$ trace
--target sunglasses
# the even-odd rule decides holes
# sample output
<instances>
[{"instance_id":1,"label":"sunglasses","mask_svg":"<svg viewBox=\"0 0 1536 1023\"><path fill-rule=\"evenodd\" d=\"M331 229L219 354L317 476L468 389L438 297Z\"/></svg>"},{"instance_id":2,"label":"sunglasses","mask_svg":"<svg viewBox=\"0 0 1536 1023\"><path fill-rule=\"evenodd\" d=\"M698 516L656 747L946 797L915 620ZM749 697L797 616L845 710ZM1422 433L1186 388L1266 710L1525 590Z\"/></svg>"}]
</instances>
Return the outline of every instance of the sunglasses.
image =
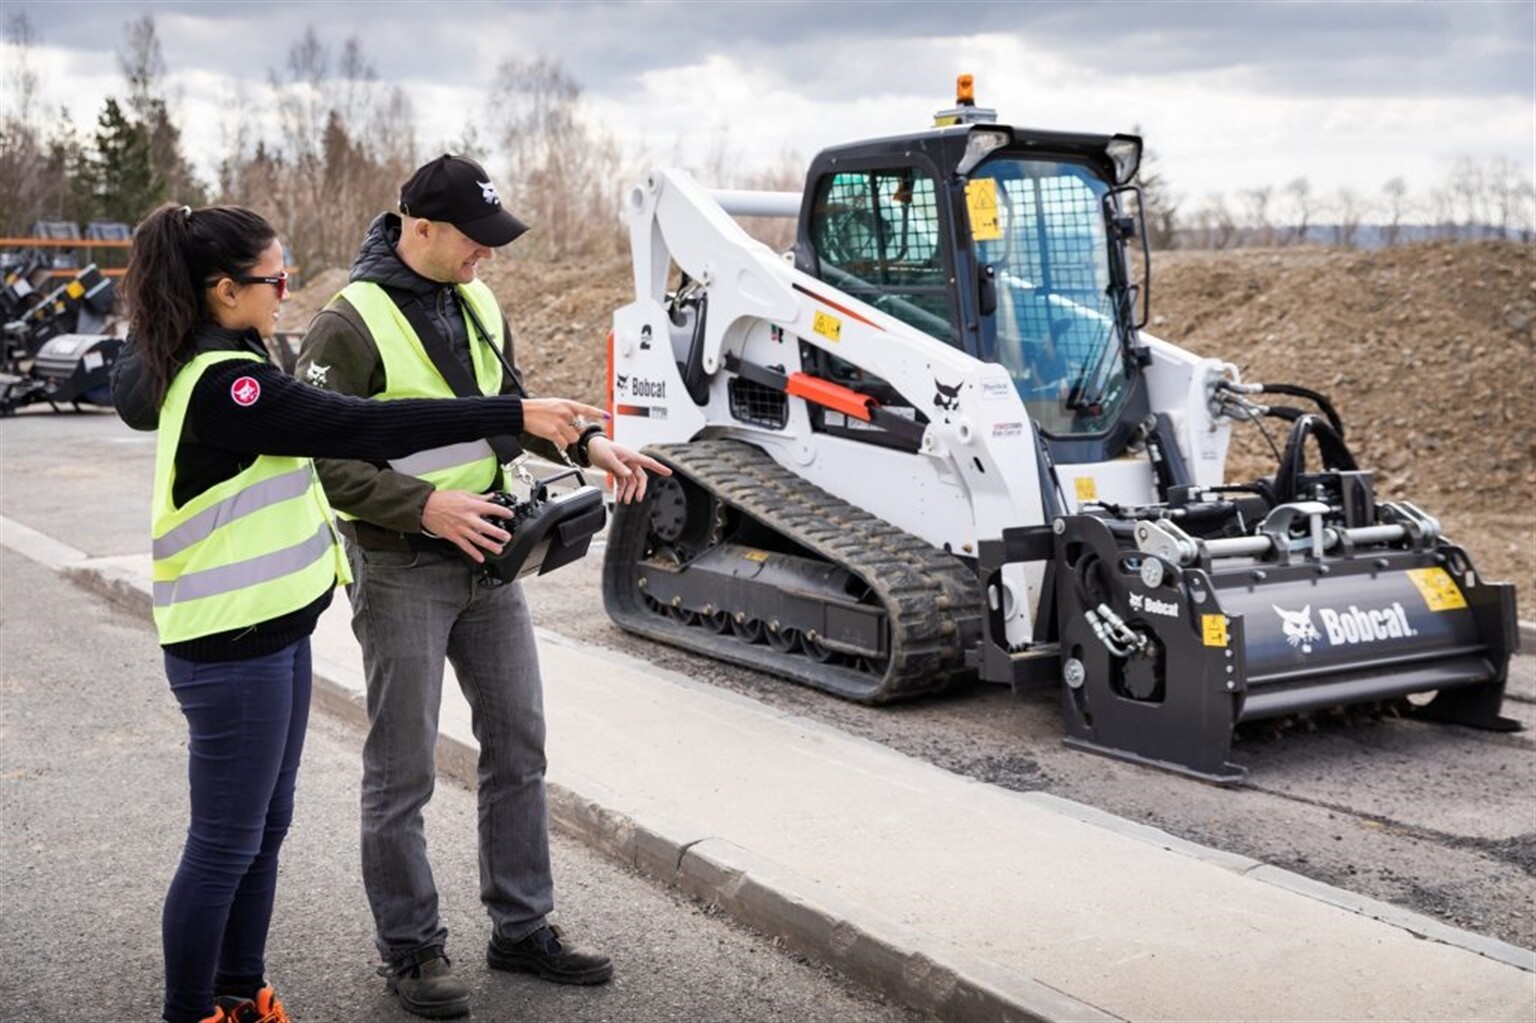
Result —
<instances>
[{"instance_id":1,"label":"sunglasses","mask_svg":"<svg viewBox=\"0 0 1536 1023\"><path fill-rule=\"evenodd\" d=\"M256 276L248 275L230 276L228 279L240 284L270 284L276 286L280 302L288 296L288 286L289 276L285 271L276 276ZM217 283L217 281L212 281L209 286Z\"/></svg>"},{"instance_id":2,"label":"sunglasses","mask_svg":"<svg viewBox=\"0 0 1536 1023\"><path fill-rule=\"evenodd\" d=\"M233 278L237 283L252 284L270 284L276 286L280 302L288 296L288 286L289 276L285 270L278 275L274 276L238 276Z\"/></svg>"}]
</instances>

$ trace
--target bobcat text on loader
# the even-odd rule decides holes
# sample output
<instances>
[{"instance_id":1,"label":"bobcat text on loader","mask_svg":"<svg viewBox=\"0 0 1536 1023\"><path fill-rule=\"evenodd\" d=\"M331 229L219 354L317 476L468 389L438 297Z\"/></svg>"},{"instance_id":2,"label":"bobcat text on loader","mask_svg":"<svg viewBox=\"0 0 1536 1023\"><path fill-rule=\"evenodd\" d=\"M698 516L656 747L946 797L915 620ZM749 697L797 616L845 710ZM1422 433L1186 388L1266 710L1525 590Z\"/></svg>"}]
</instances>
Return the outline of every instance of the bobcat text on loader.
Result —
<instances>
[{"instance_id":1,"label":"bobcat text on loader","mask_svg":"<svg viewBox=\"0 0 1536 1023\"><path fill-rule=\"evenodd\" d=\"M1411 714L1493 730L1519 727L1499 714L1509 658L1518 646L1514 586L1485 581L1434 519L1409 503L1378 501L1327 398L1299 386L1244 383L1233 365L1194 355L1144 332L1151 283L1136 176L1140 138L1010 128L972 102L964 75L959 102L928 131L829 148L810 164L803 195L706 191L680 170L656 170L627 194L636 299L613 315L609 385L615 438L666 461L675 475L653 481L645 504L617 507L603 569L604 604L623 629L873 704L911 697L975 678L1014 686L1061 685L1067 744L1224 783L1245 775L1227 759L1238 723L1417 695ZM1227 484L1223 471L1233 422L1289 422L1276 473L1251 483ZM749 237L731 216L799 216L794 251L781 257ZM1260 403L1264 394L1300 399L1316 411Z\"/></svg>"}]
</instances>

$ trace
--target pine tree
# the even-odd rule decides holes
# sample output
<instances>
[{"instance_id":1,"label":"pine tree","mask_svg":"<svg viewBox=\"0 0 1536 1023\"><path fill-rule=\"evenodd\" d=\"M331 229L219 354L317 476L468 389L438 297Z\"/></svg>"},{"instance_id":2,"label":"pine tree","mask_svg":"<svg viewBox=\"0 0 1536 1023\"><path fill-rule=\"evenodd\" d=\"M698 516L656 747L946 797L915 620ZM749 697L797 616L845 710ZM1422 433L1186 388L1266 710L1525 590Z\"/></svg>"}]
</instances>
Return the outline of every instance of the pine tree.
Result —
<instances>
[{"instance_id":1,"label":"pine tree","mask_svg":"<svg viewBox=\"0 0 1536 1023\"><path fill-rule=\"evenodd\" d=\"M151 130L143 122L129 119L115 98L108 97L99 118L94 149L83 172L93 207L89 212L95 218L135 224L152 210L165 196L165 181L154 165Z\"/></svg>"}]
</instances>

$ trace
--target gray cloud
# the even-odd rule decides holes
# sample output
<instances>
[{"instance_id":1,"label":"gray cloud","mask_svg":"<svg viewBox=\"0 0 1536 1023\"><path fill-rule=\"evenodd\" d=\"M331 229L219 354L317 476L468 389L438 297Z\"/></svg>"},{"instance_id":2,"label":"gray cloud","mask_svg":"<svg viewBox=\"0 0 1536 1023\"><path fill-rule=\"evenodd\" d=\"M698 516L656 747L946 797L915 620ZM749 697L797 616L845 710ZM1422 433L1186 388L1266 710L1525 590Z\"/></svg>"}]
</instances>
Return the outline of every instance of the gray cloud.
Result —
<instances>
[{"instance_id":1,"label":"gray cloud","mask_svg":"<svg viewBox=\"0 0 1536 1023\"><path fill-rule=\"evenodd\" d=\"M171 70L204 70L259 78L280 64L308 24L335 46L354 33L385 80L412 78L471 85L493 73L499 48L509 57L555 56L590 93L623 96L645 71L692 64L716 53L812 94L829 89L908 91L926 70L887 58L936 38L988 33L1017 33L1028 47L1050 52L1112 82L1117 75L1167 75L1235 71L1255 90L1278 95L1531 97L1536 6L1526 2L1311 2L1297 3L1113 2L1005 2L970 0L935 3L795 1L748 3L616 0L535 5L495 3L304 3L285 0L215 3L48 3L20 0L6 7L27 12L44 44L94 52L111 61L127 22L145 13L154 14Z\"/></svg>"}]
</instances>

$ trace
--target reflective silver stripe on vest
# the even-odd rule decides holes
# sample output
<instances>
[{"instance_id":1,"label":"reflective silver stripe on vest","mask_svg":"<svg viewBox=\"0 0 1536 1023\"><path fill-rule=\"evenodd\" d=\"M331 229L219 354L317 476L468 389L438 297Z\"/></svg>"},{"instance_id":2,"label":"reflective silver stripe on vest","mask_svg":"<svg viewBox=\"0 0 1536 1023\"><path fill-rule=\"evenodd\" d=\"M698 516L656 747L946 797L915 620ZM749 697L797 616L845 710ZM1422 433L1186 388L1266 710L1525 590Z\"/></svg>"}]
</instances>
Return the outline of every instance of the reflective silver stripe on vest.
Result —
<instances>
[{"instance_id":1,"label":"reflective silver stripe on vest","mask_svg":"<svg viewBox=\"0 0 1536 1023\"><path fill-rule=\"evenodd\" d=\"M293 546L239 562L184 575L173 581L155 582L153 588L154 606L160 607L226 593L282 578L300 571L329 554L334 540L330 523L323 523L312 537Z\"/></svg>"},{"instance_id":2,"label":"reflective silver stripe on vest","mask_svg":"<svg viewBox=\"0 0 1536 1023\"><path fill-rule=\"evenodd\" d=\"M200 512L153 541L152 550L154 559L168 558L207 538L223 525L272 505L301 496L308 490L313 478L313 468L307 463L302 468L256 483Z\"/></svg>"},{"instance_id":3,"label":"reflective silver stripe on vest","mask_svg":"<svg viewBox=\"0 0 1536 1023\"><path fill-rule=\"evenodd\" d=\"M486 458L495 458L495 452L485 440L479 440L421 451L402 459L392 460L387 464L396 471L419 477L426 473L468 464Z\"/></svg>"}]
</instances>

